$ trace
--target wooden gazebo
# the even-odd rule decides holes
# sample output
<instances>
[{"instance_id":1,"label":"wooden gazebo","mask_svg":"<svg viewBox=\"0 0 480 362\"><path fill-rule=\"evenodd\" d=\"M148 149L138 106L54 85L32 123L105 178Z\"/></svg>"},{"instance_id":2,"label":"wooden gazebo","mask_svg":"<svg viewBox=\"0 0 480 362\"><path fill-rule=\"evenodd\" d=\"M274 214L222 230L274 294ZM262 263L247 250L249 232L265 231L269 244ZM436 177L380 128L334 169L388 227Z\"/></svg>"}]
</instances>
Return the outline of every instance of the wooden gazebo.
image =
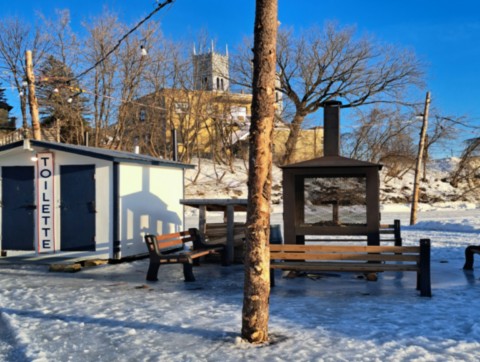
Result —
<instances>
[{"instance_id":1,"label":"wooden gazebo","mask_svg":"<svg viewBox=\"0 0 480 362\"><path fill-rule=\"evenodd\" d=\"M381 165L343 157L339 156L339 121L341 102L335 101L329 101L324 104L324 156L319 158L283 166L284 234L285 244L304 244L306 236L322 236L322 241L330 241L324 236L347 236L356 241L364 239L370 245L379 245L380 238L379 181L379 172Z\"/></svg>"}]
</instances>

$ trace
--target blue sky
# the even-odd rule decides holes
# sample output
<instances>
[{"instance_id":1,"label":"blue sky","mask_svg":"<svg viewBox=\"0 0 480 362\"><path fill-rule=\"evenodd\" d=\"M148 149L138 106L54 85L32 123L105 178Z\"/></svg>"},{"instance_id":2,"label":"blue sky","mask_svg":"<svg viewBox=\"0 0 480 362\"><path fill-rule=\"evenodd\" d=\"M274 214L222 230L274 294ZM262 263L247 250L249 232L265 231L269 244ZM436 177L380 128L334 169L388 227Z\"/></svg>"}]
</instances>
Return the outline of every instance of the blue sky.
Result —
<instances>
[{"instance_id":1,"label":"blue sky","mask_svg":"<svg viewBox=\"0 0 480 362\"><path fill-rule=\"evenodd\" d=\"M445 115L464 115L473 123L480 125L480 112L478 105L480 98L480 72L479 68L480 50L480 0L459 0L455 2L442 0L363 1L345 0L341 2L330 0L279 0L279 16L282 26L292 26L296 29L306 28L316 24L321 25L328 20L336 20L341 25L356 25L359 34L368 33L383 41L413 50L427 65L426 89L432 92L432 104ZM155 19L161 21L163 33L177 40L192 40L201 29L205 29L215 39L218 47L224 49L226 44L233 49L246 36L251 36L253 28L255 0L177 0L168 9L155 15ZM11 1L2 0L2 15L18 15L33 22L36 9L48 15L56 8L69 8L72 14L73 26L77 27L91 16L98 16L105 6L117 13L122 21L133 24L154 9L156 2L152 0L96 0L72 0L68 1L54 0L34 0Z\"/></svg>"}]
</instances>

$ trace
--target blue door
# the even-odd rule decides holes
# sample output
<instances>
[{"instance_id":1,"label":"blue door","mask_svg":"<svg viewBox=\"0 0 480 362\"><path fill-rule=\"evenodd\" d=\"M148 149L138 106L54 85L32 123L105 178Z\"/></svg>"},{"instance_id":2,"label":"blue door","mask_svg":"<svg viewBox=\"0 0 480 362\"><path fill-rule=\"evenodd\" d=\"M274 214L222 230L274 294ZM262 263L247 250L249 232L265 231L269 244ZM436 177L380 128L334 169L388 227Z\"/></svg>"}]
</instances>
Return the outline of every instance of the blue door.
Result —
<instances>
[{"instance_id":1,"label":"blue door","mask_svg":"<svg viewBox=\"0 0 480 362\"><path fill-rule=\"evenodd\" d=\"M95 165L69 165L60 167L60 181L61 185L60 189L61 205L61 251L95 251Z\"/></svg>"},{"instance_id":2,"label":"blue door","mask_svg":"<svg viewBox=\"0 0 480 362\"><path fill-rule=\"evenodd\" d=\"M34 216L35 212L34 191L34 167L30 166L20 166L18 167L2 167L2 250L34 250Z\"/></svg>"}]
</instances>

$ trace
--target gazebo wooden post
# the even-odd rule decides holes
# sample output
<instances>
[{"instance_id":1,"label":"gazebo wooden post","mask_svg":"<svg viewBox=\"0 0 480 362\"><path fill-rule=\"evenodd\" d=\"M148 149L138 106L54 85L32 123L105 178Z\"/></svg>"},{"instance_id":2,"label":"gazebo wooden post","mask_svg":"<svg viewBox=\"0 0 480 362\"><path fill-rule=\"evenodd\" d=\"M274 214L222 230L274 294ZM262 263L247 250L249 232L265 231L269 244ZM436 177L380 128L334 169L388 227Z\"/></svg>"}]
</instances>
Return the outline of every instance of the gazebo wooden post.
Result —
<instances>
[{"instance_id":1,"label":"gazebo wooden post","mask_svg":"<svg viewBox=\"0 0 480 362\"><path fill-rule=\"evenodd\" d=\"M199 208L199 231L204 238L205 238L206 232L206 205L200 205Z\"/></svg>"},{"instance_id":2,"label":"gazebo wooden post","mask_svg":"<svg viewBox=\"0 0 480 362\"><path fill-rule=\"evenodd\" d=\"M366 171L366 191L367 213L367 241L368 245L380 245L380 236L379 232L380 226L380 213L379 190L380 186L379 175L378 169L371 168Z\"/></svg>"},{"instance_id":3,"label":"gazebo wooden post","mask_svg":"<svg viewBox=\"0 0 480 362\"><path fill-rule=\"evenodd\" d=\"M335 225L339 225L339 208L338 195L336 201L335 199L332 205L332 220Z\"/></svg>"},{"instance_id":4,"label":"gazebo wooden post","mask_svg":"<svg viewBox=\"0 0 480 362\"><path fill-rule=\"evenodd\" d=\"M298 177L294 176L295 180L295 188L294 192L295 202L295 209L296 219L294 222L296 226L300 223L304 223L305 217L305 194L304 181L304 177ZM295 244L305 244L305 235L295 234ZM293 228L293 229L295 233L295 228Z\"/></svg>"},{"instance_id":5,"label":"gazebo wooden post","mask_svg":"<svg viewBox=\"0 0 480 362\"><path fill-rule=\"evenodd\" d=\"M225 213L226 217L227 229L227 240L234 240L234 206L232 205L227 205ZM226 261L227 265L229 265L233 263L234 259L234 244L232 241L231 243L227 243L226 248Z\"/></svg>"}]
</instances>

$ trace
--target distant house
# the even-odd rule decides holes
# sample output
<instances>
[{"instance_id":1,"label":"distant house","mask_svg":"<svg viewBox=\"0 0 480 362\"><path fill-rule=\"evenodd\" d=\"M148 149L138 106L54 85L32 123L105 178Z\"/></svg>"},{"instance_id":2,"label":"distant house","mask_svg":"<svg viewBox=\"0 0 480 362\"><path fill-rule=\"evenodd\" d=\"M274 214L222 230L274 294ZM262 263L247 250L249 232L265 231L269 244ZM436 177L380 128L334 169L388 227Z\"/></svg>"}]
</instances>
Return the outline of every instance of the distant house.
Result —
<instances>
[{"instance_id":1,"label":"distant house","mask_svg":"<svg viewBox=\"0 0 480 362\"><path fill-rule=\"evenodd\" d=\"M2 101L0 101L0 130L2 133L13 131L16 129L15 120L15 118L9 117L9 113L10 111L13 107L6 103Z\"/></svg>"},{"instance_id":2,"label":"distant house","mask_svg":"<svg viewBox=\"0 0 480 362\"><path fill-rule=\"evenodd\" d=\"M100 258L117 260L147 252L143 239L145 233L168 233L184 229L183 207L178 201L184 197L184 170L194 166L133 153L35 140L25 140L0 147L1 199L0 217L1 240L0 247L2 258L20 255L33 258L44 257Z\"/></svg>"}]
</instances>

